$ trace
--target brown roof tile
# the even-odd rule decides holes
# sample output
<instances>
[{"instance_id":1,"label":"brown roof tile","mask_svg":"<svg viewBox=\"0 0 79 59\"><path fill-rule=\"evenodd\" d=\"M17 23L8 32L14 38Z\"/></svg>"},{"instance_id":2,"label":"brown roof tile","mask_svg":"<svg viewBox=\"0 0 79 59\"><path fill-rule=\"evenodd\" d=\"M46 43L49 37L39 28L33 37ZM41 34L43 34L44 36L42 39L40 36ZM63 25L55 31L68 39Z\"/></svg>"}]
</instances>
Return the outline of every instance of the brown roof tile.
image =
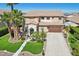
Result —
<instances>
[{"instance_id":1,"label":"brown roof tile","mask_svg":"<svg viewBox=\"0 0 79 59\"><path fill-rule=\"evenodd\" d=\"M53 11L41 10L38 10L34 11L30 11L23 15L27 17L28 17L41 16L64 16L64 13L60 11Z\"/></svg>"},{"instance_id":2,"label":"brown roof tile","mask_svg":"<svg viewBox=\"0 0 79 59\"><path fill-rule=\"evenodd\" d=\"M79 15L70 15L72 16L68 16L67 19L68 20L78 23L79 23Z\"/></svg>"}]
</instances>

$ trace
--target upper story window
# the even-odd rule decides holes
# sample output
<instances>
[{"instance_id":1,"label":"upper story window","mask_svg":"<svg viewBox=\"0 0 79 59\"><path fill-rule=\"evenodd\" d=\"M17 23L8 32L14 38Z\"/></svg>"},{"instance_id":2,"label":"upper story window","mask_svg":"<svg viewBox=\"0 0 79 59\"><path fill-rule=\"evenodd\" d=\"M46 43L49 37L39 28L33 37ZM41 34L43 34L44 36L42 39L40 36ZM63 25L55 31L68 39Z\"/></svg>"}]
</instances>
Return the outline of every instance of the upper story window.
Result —
<instances>
[{"instance_id":1,"label":"upper story window","mask_svg":"<svg viewBox=\"0 0 79 59\"><path fill-rule=\"evenodd\" d=\"M61 17L59 17L59 20L61 20Z\"/></svg>"},{"instance_id":2,"label":"upper story window","mask_svg":"<svg viewBox=\"0 0 79 59\"><path fill-rule=\"evenodd\" d=\"M51 18L54 19L54 17Z\"/></svg>"},{"instance_id":3,"label":"upper story window","mask_svg":"<svg viewBox=\"0 0 79 59\"><path fill-rule=\"evenodd\" d=\"M40 18L44 20L44 17L42 17Z\"/></svg>"},{"instance_id":4,"label":"upper story window","mask_svg":"<svg viewBox=\"0 0 79 59\"><path fill-rule=\"evenodd\" d=\"M47 20L50 20L50 17L47 17Z\"/></svg>"}]
</instances>

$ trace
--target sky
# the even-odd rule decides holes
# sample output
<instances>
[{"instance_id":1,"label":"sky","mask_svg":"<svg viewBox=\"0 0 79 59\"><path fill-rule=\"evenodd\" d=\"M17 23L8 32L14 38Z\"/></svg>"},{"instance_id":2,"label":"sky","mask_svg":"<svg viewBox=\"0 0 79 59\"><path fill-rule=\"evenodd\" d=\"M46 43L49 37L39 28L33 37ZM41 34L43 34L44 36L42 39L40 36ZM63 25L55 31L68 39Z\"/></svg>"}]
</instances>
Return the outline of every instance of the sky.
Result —
<instances>
[{"instance_id":1,"label":"sky","mask_svg":"<svg viewBox=\"0 0 79 59\"><path fill-rule=\"evenodd\" d=\"M15 10L16 9L18 9L23 11L24 12L25 12L33 10L60 10L64 12L70 12L68 13L75 12L79 12L79 3L18 3L20 4L14 5ZM0 3L0 9L5 10L11 10L9 9L11 8L4 3Z\"/></svg>"}]
</instances>

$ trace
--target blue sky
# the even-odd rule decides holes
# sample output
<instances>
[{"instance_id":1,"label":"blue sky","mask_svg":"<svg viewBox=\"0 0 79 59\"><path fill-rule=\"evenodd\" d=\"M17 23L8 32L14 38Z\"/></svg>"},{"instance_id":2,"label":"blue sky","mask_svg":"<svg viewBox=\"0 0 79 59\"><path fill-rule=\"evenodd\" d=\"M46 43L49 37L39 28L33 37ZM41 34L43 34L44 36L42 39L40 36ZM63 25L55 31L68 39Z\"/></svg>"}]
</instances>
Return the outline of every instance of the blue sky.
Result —
<instances>
[{"instance_id":1,"label":"blue sky","mask_svg":"<svg viewBox=\"0 0 79 59\"><path fill-rule=\"evenodd\" d=\"M61 10L65 12L79 12L79 3L21 3L14 6L15 9L18 9L26 12L32 10ZM0 3L0 9L9 10L10 10L10 7L8 5L7 7L5 3Z\"/></svg>"}]
</instances>

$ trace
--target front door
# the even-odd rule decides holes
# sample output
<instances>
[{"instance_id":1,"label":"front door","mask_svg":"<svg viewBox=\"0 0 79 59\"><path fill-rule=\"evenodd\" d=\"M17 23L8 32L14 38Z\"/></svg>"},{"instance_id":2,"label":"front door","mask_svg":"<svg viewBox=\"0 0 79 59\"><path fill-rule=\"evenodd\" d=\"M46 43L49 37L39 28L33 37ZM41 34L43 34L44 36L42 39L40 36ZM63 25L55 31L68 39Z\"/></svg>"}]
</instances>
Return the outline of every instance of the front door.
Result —
<instances>
[{"instance_id":1,"label":"front door","mask_svg":"<svg viewBox=\"0 0 79 59\"><path fill-rule=\"evenodd\" d=\"M32 28L30 28L30 36L34 31L34 29Z\"/></svg>"}]
</instances>

